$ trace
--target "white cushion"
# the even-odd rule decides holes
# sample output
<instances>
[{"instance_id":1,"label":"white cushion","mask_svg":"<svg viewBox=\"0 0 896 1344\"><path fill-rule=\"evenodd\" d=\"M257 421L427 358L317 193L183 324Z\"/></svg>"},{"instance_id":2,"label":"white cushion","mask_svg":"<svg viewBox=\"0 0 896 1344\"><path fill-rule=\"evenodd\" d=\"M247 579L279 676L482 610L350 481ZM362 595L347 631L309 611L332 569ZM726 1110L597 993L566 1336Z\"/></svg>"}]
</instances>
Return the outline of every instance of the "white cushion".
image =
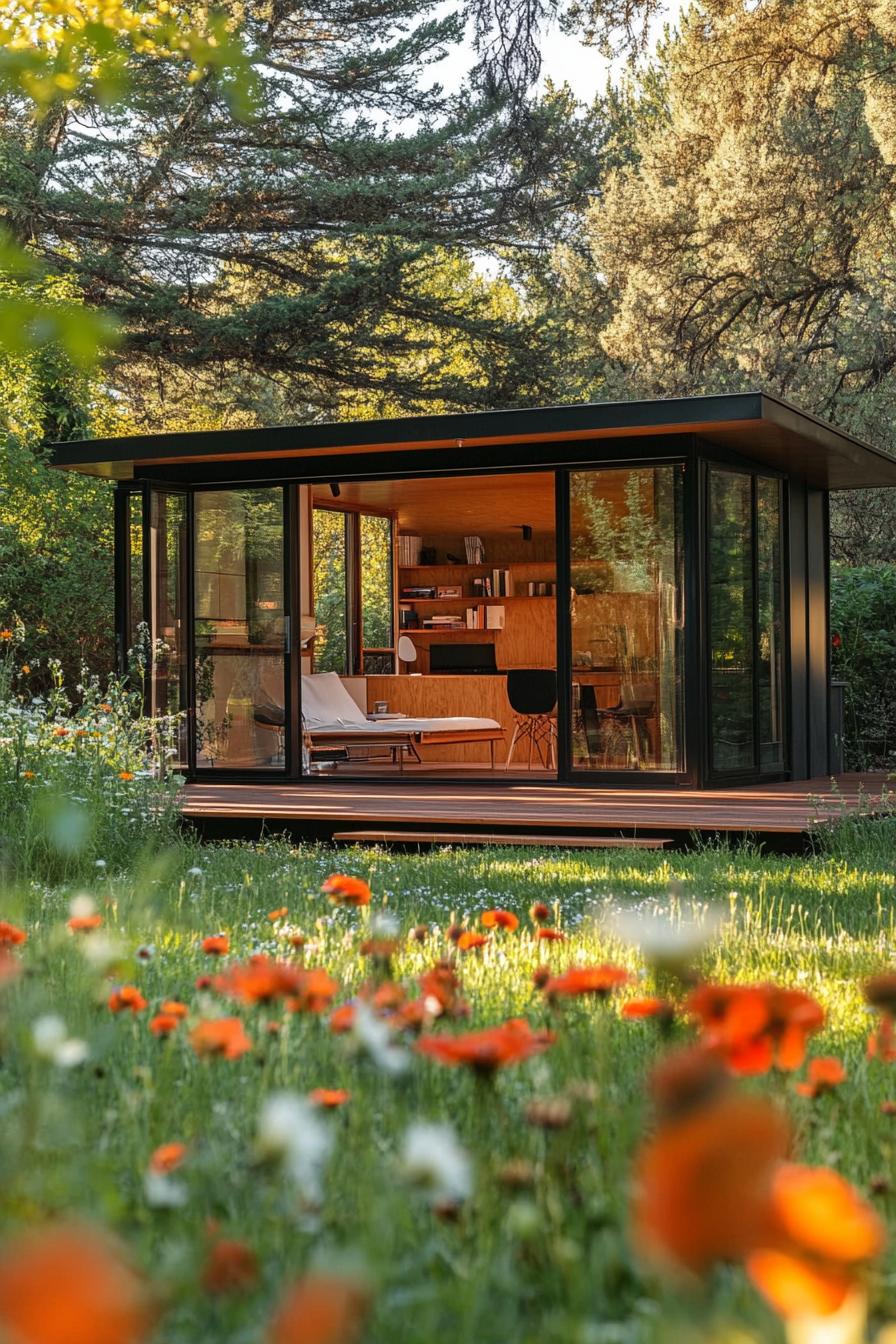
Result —
<instances>
[{"instance_id":1,"label":"white cushion","mask_svg":"<svg viewBox=\"0 0 896 1344\"><path fill-rule=\"evenodd\" d=\"M348 727L367 723L366 716L345 688L336 672L302 675L302 716L307 728L341 725Z\"/></svg>"}]
</instances>

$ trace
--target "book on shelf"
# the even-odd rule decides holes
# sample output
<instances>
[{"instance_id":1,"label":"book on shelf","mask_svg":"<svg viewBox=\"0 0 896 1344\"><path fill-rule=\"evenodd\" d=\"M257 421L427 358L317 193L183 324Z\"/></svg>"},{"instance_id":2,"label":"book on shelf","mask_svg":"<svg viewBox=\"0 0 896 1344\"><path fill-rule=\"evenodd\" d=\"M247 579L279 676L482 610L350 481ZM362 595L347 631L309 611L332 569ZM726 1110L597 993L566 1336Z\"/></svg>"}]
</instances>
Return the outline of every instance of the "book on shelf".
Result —
<instances>
[{"instance_id":1,"label":"book on shelf","mask_svg":"<svg viewBox=\"0 0 896 1344\"><path fill-rule=\"evenodd\" d=\"M496 597L501 596L510 596L512 593L511 582L511 573L509 569L493 569L491 577L491 595Z\"/></svg>"},{"instance_id":2,"label":"book on shelf","mask_svg":"<svg viewBox=\"0 0 896 1344\"><path fill-rule=\"evenodd\" d=\"M465 536L464 540L466 559L467 563L472 565L481 564L485 561L485 553L482 539L478 536Z\"/></svg>"},{"instance_id":3,"label":"book on shelf","mask_svg":"<svg viewBox=\"0 0 896 1344\"><path fill-rule=\"evenodd\" d=\"M529 581L526 585L526 595L530 597L556 596L556 583L551 581Z\"/></svg>"},{"instance_id":4,"label":"book on shelf","mask_svg":"<svg viewBox=\"0 0 896 1344\"><path fill-rule=\"evenodd\" d=\"M466 608L465 617L467 629L482 629L486 628L486 613L488 608L483 605L477 605Z\"/></svg>"},{"instance_id":5,"label":"book on shelf","mask_svg":"<svg viewBox=\"0 0 896 1344\"><path fill-rule=\"evenodd\" d=\"M400 598L405 601L412 600L428 600L435 599L437 595L437 590L435 585L422 585L418 586L406 586L401 588L400 593Z\"/></svg>"},{"instance_id":6,"label":"book on shelf","mask_svg":"<svg viewBox=\"0 0 896 1344\"><path fill-rule=\"evenodd\" d=\"M491 605L484 608L486 620L484 628L500 630L505 628L505 607L498 605Z\"/></svg>"}]
</instances>

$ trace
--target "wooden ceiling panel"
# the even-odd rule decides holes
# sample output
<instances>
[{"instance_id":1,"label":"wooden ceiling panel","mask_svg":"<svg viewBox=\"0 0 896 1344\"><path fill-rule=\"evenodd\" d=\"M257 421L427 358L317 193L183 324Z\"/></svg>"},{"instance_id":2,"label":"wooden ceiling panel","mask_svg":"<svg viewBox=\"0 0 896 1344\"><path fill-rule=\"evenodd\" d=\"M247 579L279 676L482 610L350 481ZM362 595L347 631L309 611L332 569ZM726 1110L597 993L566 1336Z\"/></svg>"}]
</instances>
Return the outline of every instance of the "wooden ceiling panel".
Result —
<instances>
[{"instance_id":1,"label":"wooden ceiling panel","mask_svg":"<svg viewBox=\"0 0 896 1344\"><path fill-rule=\"evenodd\" d=\"M492 535L529 525L538 533L553 533L555 526L554 478L551 472L466 477L420 478L382 481L341 483L339 502L397 512L400 529L422 535L447 533ZM337 503L327 486L316 486L313 491L314 499L326 503Z\"/></svg>"}]
</instances>

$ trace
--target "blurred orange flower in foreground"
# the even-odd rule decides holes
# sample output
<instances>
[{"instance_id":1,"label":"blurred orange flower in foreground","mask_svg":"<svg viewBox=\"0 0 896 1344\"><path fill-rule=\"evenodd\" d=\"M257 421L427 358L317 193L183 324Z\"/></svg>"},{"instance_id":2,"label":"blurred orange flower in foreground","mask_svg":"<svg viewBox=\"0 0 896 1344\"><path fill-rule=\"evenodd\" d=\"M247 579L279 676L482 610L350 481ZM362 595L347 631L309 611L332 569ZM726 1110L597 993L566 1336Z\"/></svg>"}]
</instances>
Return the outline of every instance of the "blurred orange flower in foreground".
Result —
<instances>
[{"instance_id":1,"label":"blurred orange flower in foreground","mask_svg":"<svg viewBox=\"0 0 896 1344\"><path fill-rule=\"evenodd\" d=\"M138 1276L115 1241L86 1224L64 1224L30 1234L0 1252L0 1336L11 1344L135 1344L147 1335L153 1323L154 1313L144 1281Z\"/></svg>"},{"instance_id":2,"label":"blurred orange flower in foreground","mask_svg":"<svg viewBox=\"0 0 896 1344\"><path fill-rule=\"evenodd\" d=\"M605 997L622 985L630 982L633 977L623 968L610 964L604 964L599 966L583 967L573 967L560 975L550 977L543 987L545 995L551 999L562 996L574 996L589 994Z\"/></svg>"},{"instance_id":3,"label":"blurred orange flower in foreground","mask_svg":"<svg viewBox=\"0 0 896 1344\"><path fill-rule=\"evenodd\" d=\"M339 1089L315 1088L308 1094L311 1101L322 1107L331 1109L339 1107L349 1101L351 1095L347 1090Z\"/></svg>"},{"instance_id":4,"label":"blurred orange flower in foreground","mask_svg":"<svg viewBox=\"0 0 896 1344\"><path fill-rule=\"evenodd\" d=\"M109 996L107 1003L110 1010L115 1013L129 1011L135 1014L146 1009L149 1004L136 986L130 985L122 985Z\"/></svg>"},{"instance_id":5,"label":"blurred orange flower in foreground","mask_svg":"<svg viewBox=\"0 0 896 1344\"><path fill-rule=\"evenodd\" d=\"M286 1292L270 1324L268 1338L269 1344L353 1344L359 1337L370 1306L370 1292L364 1285L356 1280L319 1273L309 1273Z\"/></svg>"},{"instance_id":6,"label":"blurred orange flower in foreground","mask_svg":"<svg viewBox=\"0 0 896 1344\"><path fill-rule=\"evenodd\" d=\"M512 1019L502 1025L482 1030L451 1036L422 1036L416 1043L416 1050L448 1066L467 1065L479 1074L490 1075L498 1068L521 1062L549 1047L555 1039L554 1033L546 1031L534 1032L524 1019Z\"/></svg>"},{"instance_id":7,"label":"blurred orange flower in foreground","mask_svg":"<svg viewBox=\"0 0 896 1344\"><path fill-rule=\"evenodd\" d=\"M100 927L103 923L103 918L100 914L96 913L95 914L76 916L71 917L67 922L67 927L71 933L88 933Z\"/></svg>"},{"instance_id":8,"label":"blurred orange flower in foreground","mask_svg":"<svg viewBox=\"0 0 896 1344\"><path fill-rule=\"evenodd\" d=\"M847 1075L841 1061L834 1057L817 1057L809 1061L807 1081L795 1084L795 1089L799 1094L813 1099L835 1088L845 1082Z\"/></svg>"},{"instance_id":9,"label":"blurred orange flower in foreground","mask_svg":"<svg viewBox=\"0 0 896 1344\"><path fill-rule=\"evenodd\" d=\"M6 921L0 920L0 947L7 947L22 945L27 939L27 935L25 931Z\"/></svg>"},{"instance_id":10,"label":"blurred orange flower in foreground","mask_svg":"<svg viewBox=\"0 0 896 1344\"><path fill-rule=\"evenodd\" d=\"M674 1263L700 1274L716 1260L740 1259L761 1245L768 1223L771 1186L776 1166L787 1154L790 1135L786 1118L774 1105L760 1098L725 1096L664 1126L642 1146L635 1163L635 1191L632 1208L633 1234L638 1248L652 1259Z\"/></svg>"},{"instance_id":11,"label":"blurred orange flower in foreground","mask_svg":"<svg viewBox=\"0 0 896 1344\"><path fill-rule=\"evenodd\" d=\"M488 928L499 928L509 931L515 931L519 925L519 919L514 913L501 909L492 909L484 912L481 916L482 926Z\"/></svg>"},{"instance_id":12,"label":"blurred orange flower in foreground","mask_svg":"<svg viewBox=\"0 0 896 1344\"><path fill-rule=\"evenodd\" d=\"M773 1066L786 1071L797 1070L804 1062L808 1037L821 1029L824 1022L824 1010L812 997L801 991L781 988L773 985L745 986L702 985L689 996L685 1007L701 1024L704 1045L722 1053L729 1068L738 1075L753 1075L765 1073Z\"/></svg>"},{"instance_id":13,"label":"blurred orange flower in foreground","mask_svg":"<svg viewBox=\"0 0 896 1344\"><path fill-rule=\"evenodd\" d=\"M456 940L456 945L461 952L465 952L477 949L486 945L489 941L489 937L474 931L463 931Z\"/></svg>"},{"instance_id":14,"label":"blurred orange flower in foreground","mask_svg":"<svg viewBox=\"0 0 896 1344\"><path fill-rule=\"evenodd\" d=\"M333 874L322 884L321 891L328 896L333 904L357 907L369 905L371 900L371 893L369 885L362 879L342 874Z\"/></svg>"},{"instance_id":15,"label":"blurred orange flower in foreground","mask_svg":"<svg viewBox=\"0 0 896 1344\"><path fill-rule=\"evenodd\" d=\"M837 1311L851 1291L859 1284L864 1267L883 1250L887 1234L880 1218L845 1179L832 1169L783 1164L776 1171L771 1189L770 1224L766 1238L746 1262L750 1277L781 1316L827 1315Z\"/></svg>"},{"instance_id":16,"label":"blurred orange flower in foreground","mask_svg":"<svg viewBox=\"0 0 896 1344\"><path fill-rule=\"evenodd\" d=\"M173 1141L161 1145L155 1149L150 1158L149 1165L150 1170L159 1174L167 1174L175 1170L182 1165L187 1153L187 1147L183 1142Z\"/></svg>"},{"instance_id":17,"label":"blurred orange flower in foreground","mask_svg":"<svg viewBox=\"0 0 896 1344\"><path fill-rule=\"evenodd\" d=\"M196 1054L202 1057L209 1056L220 1056L227 1059L235 1059L252 1049L252 1042L246 1033L242 1023L237 1017L210 1019L200 1023L190 1032L190 1042Z\"/></svg>"}]
</instances>

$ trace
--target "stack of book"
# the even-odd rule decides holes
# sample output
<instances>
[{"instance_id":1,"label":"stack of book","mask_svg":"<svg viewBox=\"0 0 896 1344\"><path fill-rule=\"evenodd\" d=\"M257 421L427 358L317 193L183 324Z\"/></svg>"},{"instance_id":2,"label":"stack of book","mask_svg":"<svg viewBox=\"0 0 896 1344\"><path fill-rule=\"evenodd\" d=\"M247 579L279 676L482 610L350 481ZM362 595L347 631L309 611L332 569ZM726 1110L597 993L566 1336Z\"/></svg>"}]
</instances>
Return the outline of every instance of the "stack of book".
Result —
<instances>
[{"instance_id":1,"label":"stack of book","mask_svg":"<svg viewBox=\"0 0 896 1344\"><path fill-rule=\"evenodd\" d=\"M443 615L433 615L425 617L422 623L422 629L444 630L466 629L465 618L458 614L445 614Z\"/></svg>"}]
</instances>

